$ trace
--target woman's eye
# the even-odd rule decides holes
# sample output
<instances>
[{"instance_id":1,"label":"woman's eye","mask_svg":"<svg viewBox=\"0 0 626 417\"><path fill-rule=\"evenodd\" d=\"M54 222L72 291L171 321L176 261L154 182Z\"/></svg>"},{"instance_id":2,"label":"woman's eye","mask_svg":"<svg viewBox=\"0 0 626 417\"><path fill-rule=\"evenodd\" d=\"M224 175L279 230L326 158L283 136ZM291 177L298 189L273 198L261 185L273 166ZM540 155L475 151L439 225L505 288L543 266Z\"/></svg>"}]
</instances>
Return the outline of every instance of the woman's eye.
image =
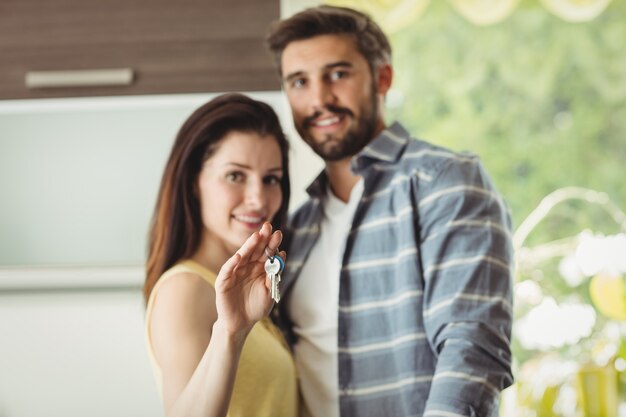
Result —
<instances>
[{"instance_id":1,"label":"woman's eye","mask_svg":"<svg viewBox=\"0 0 626 417\"><path fill-rule=\"evenodd\" d=\"M226 180L230 181L231 182L239 182L243 181L244 177L243 173L239 172L231 172L226 174Z\"/></svg>"},{"instance_id":2,"label":"woman's eye","mask_svg":"<svg viewBox=\"0 0 626 417\"><path fill-rule=\"evenodd\" d=\"M281 180L281 178L275 175L269 175L271 176L266 176L264 179L264 183L267 185L275 185L280 184Z\"/></svg>"}]
</instances>

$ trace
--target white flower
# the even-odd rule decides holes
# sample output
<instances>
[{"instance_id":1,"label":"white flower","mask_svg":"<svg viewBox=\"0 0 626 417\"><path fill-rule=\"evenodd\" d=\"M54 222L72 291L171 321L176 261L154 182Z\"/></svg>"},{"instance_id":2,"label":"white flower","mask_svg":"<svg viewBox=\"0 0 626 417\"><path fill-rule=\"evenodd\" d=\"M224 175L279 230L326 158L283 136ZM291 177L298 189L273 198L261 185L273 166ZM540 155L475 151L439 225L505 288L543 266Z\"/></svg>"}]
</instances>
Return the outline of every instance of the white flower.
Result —
<instances>
[{"instance_id":1,"label":"white flower","mask_svg":"<svg viewBox=\"0 0 626 417\"><path fill-rule=\"evenodd\" d=\"M575 252L575 256L579 267L582 273L587 276L593 276L601 272L611 276L618 276L623 273L626 273L626 234L621 234L606 236L600 234L595 235L589 231L584 231L578 236L579 243Z\"/></svg>"},{"instance_id":2,"label":"white flower","mask_svg":"<svg viewBox=\"0 0 626 417\"><path fill-rule=\"evenodd\" d=\"M559 273L564 279L570 287L576 287L586 280L588 277L582 272L578 262L577 257L573 254L564 257L559 264Z\"/></svg>"},{"instance_id":3,"label":"white flower","mask_svg":"<svg viewBox=\"0 0 626 417\"><path fill-rule=\"evenodd\" d=\"M539 284L532 280L525 280L515 284L514 288L515 300L525 304L535 305L540 303L543 298L543 292Z\"/></svg>"},{"instance_id":4,"label":"white flower","mask_svg":"<svg viewBox=\"0 0 626 417\"><path fill-rule=\"evenodd\" d=\"M590 335L595 324L596 318L595 310L589 305L570 303L559 306L553 298L547 296L539 305L533 308L515 324L515 331L518 339L525 349L534 349L546 351L566 345L573 345L577 343L583 338Z\"/></svg>"},{"instance_id":5,"label":"white flower","mask_svg":"<svg viewBox=\"0 0 626 417\"><path fill-rule=\"evenodd\" d=\"M538 401L543 395L546 389L551 386L560 386L572 378L580 367L574 360L564 360L553 354L548 354L544 356L536 357L524 363L521 368L518 377L525 386L530 387L532 397Z\"/></svg>"}]
</instances>

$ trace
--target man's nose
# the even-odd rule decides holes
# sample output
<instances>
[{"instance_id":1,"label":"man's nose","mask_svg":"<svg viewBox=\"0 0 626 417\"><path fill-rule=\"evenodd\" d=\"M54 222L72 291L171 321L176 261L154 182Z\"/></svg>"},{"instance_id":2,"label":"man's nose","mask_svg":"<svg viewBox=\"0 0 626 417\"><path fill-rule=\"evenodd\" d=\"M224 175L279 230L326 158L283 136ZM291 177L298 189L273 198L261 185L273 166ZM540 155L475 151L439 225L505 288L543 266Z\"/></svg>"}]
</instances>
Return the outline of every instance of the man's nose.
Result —
<instances>
[{"instance_id":1,"label":"man's nose","mask_svg":"<svg viewBox=\"0 0 626 417\"><path fill-rule=\"evenodd\" d=\"M313 110L318 111L323 109L329 104L333 104L334 96L331 87L326 83L322 81L317 81L319 82L312 83L311 92L311 103Z\"/></svg>"}]
</instances>

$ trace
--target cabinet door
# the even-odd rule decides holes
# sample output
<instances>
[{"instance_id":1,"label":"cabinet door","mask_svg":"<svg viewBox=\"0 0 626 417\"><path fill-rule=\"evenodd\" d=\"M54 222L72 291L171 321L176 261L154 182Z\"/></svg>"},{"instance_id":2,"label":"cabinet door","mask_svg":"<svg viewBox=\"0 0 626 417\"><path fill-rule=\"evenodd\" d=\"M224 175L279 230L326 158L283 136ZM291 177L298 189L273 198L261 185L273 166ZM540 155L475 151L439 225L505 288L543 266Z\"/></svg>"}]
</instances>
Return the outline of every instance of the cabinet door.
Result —
<instances>
[{"instance_id":1,"label":"cabinet door","mask_svg":"<svg viewBox=\"0 0 626 417\"><path fill-rule=\"evenodd\" d=\"M1 0L0 8L0 99L120 95L238 91L258 91L277 90L280 86L271 57L264 44L264 36L270 23L279 18L279 0L105 0ZM122 85L108 85L100 79L101 86L46 87L39 84L29 88L25 84L28 75L54 75L61 71L85 71L89 75L91 70L113 70L112 74L132 74L132 80ZM79 77L82 73L71 73Z\"/></svg>"}]
</instances>

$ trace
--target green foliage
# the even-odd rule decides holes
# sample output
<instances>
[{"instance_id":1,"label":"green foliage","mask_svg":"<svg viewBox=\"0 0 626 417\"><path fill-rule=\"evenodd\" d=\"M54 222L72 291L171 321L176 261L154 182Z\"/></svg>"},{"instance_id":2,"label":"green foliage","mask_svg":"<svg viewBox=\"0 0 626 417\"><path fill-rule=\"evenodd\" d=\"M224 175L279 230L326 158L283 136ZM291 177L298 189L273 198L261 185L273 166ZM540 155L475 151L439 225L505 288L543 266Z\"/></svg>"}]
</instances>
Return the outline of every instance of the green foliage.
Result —
<instances>
[{"instance_id":1,"label":"green foliage","mask_svg":"<svg viewBox=\"0 0 626 417\"><path fill-rule=\"evenodd\" d=\"M394 50L395 88L403 94L403 103L388 110L388 120L400 119L413 133L426 140L459 150L469 150L480 155L498 188L511 206L515 224L519 225L544 196L560 187L577 186L606 192L618 207L626 208L625 166L626 162L626 8L626 2L615 1L595 20L585 23L568 23L551 14L536 0L522 1L514 13L501 23L485 27L475 26L464 19L446 1L432 1L424 15L412 25L393 34L391 38ZM542 242L578 233L588 220L573 210L534 233L530 241ZM594 228L615 232L615 224L609 219L593 215Z\"/></svg>"}]
</instances>

